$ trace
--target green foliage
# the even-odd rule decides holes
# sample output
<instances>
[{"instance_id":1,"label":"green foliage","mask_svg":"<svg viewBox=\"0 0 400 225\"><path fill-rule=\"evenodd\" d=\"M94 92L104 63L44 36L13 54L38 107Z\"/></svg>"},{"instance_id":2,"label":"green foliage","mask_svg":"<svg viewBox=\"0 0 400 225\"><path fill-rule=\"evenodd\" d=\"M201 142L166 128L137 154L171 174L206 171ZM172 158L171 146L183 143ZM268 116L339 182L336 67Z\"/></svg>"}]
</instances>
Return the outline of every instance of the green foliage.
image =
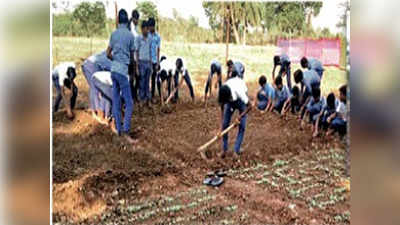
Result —
<instances>
[{"instance_id":1,"label":"green foliage","mask_svg":"<svg viewBox=\"0 0 400 225\"><path fill-rule=\"evenodd\" d=\"M209 24L211 28L218 37L224 37L226 33L224 26L224 21L228 21L232 30L230 31L231 41L238 43L257 45L269 43L275 43L277 39L282 37L287 38L292 38L304 36L315 35L310 25L312 16L317 16L322 6L322 2L204 2L203 5L206 15L209 19Z\"/></svg>"},{"instance_id":2,"label":"green foliage","mask_svg":"<svg viewBox=\"0 0 400 225\"><path fill-rule=\"evenodd\" d=\"M53 18L53 24L52 29L53 35L58 36L74 36L74 24L72 21L72 14L70 13L64 13L66 14L54 15Z\"/></svg>"},{"instance_id":3,"label":"green foliage","mask_svg":"<svg viewBox=\"0 0 400 225\"><path fill-rule=\"evenodd\" d=\"M141 21L146 20L152 17L153 18L157 21L158 21L158 11L156 6L153 2L149 1L145 1L141 2L138 2L137 5L137 9L140 13L140 19Z\"/></svg>"},{"instance_id":4,"label":"green foliage","mask_svg":"<svg viewBox=\"0 0 400 225\"><path fill-rule=\"evenodd\" d=\"M104 3L100 2L91 3L87 2L81 2L74 11L72 15L74 23L79 25L84 31L86 36L90 37L96 35L100 35L104 32L106 25L106 15Z\"/></svg>"},{"instance_id":5,"label":"green foliage","mask_svg":"<svg viewBox=\"0 0 400 225\"><path fill-rule=\"evenodd\" d=\"M182 18L177 12L174 19L167 18L161 17L159 27L159 33L163 40L168 41L181 42L198 43L202 43L206 42L207 43L214 42L214 38L213 33L211 30L203 28L198 25L198 21L196 17L191 17L187 19Z\"/></svg>"}]
</instances>

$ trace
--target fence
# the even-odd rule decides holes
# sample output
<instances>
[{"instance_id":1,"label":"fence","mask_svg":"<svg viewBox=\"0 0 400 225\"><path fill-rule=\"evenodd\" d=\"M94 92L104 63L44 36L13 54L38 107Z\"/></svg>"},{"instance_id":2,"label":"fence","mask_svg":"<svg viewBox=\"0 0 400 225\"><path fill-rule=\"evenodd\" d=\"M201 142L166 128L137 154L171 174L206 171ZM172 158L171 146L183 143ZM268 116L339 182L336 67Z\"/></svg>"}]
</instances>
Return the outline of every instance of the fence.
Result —
<instances>
[{"instance_id":1,"label":"fence","mask_svg":"<svg viewBox=\"0 0 400 225\"><path fill-rule=\"evenodd\" d=\"M305 39L278 39L277 44L278 48L277 50L277 54L286 53L290 58L293 63L298 63L303 56L316 58L320 60L323 65L330 66L340 66L341 52L341 42L339 37L334 39L321 39L317 40Z\"/></svg>"}]
</instances>

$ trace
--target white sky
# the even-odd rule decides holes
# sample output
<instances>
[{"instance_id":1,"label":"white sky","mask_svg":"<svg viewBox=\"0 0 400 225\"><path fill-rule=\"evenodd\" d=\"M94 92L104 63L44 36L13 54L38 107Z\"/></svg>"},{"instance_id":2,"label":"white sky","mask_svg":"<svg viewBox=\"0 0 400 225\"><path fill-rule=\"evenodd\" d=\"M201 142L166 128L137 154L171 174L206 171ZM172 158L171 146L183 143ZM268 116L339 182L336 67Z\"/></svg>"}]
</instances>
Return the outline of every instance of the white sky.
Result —
<instances>
[{"instance_id":1,"label":"white sky","mask_svg":"<svg viewBox=\"0 0 400 225\"><path fill-rule=\"evenodd\" d=\"M187 18L191 15L198 18L200 26L209 28L208 19L205 14L204 10L202 6L202 0L150 0L155 3L161 15L163 16L173 18L173 9L175 8L182 17ZM322 28L327 27L334 33L341 31L335 27L339 20L341 11L337 4L347 0L324 0L320 13L317 17L312 20L313 27L315 28L319 27ZM136 2L140 2L141 1L129 0L117 0L118 8L124 8L128 11L129 15L136 6ZM105 3L109 2L108 3L108 7L106 3L107 16L111 18L115 18L115 8L114 4L115 0L101 0ZM72 7L80 3L82 0L69 0ZM53 0L51 1L59 2L66 1L64 0ZM97 0L87 0L86 1L94 2Z\"/></svg>"}]
</instances>

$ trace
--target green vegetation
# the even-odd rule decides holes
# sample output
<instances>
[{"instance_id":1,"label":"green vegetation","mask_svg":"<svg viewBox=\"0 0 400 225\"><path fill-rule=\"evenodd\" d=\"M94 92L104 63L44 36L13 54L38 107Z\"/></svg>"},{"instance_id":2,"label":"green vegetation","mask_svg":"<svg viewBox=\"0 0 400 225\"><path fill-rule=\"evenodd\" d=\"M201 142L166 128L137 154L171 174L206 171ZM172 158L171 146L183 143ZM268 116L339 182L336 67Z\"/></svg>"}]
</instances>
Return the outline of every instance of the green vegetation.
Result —
<instances>
[{"instance_id":1,"label":"green vegetation","mask_svg":"<svg viewBox=\"0 0 400 225\"><path fill-rule=\"evenodd\" d=\"M204 84L200 82L200 77L206 77L208 73L210 63L214 58L224 63L225 53L225 44L199 44L193 43L189 44L185 44L174 42L162 41L161 54L172 58L180 55L186 59L187 66L191 74L196 93L203 94L204 90ZM271 80L271 74L273 66L273 57L277 48L273 45L261 46L252 46L230 45L230 58L244 62L246 69L246 80L249 84L250 93L257 88L257 80L260 75L266 75L269 83ZM62 61L72 61L79 62L91 55L90 46L90 38L53 37L53 44L52 48L53 56L53 66ZM346 72L334 67L326 67L321 86L322 92L325 96L332 91L337 92L338 87L347 82ZM106 49L108 42L108 38L93 38L93 52L99 52ZM78 85L86 85L86 81L82 76L78 76ZM292 72L300 68L299 64L292 64ZM226 69L224 66L223 75L225 76Z\"/></svg>"}]
</instances>

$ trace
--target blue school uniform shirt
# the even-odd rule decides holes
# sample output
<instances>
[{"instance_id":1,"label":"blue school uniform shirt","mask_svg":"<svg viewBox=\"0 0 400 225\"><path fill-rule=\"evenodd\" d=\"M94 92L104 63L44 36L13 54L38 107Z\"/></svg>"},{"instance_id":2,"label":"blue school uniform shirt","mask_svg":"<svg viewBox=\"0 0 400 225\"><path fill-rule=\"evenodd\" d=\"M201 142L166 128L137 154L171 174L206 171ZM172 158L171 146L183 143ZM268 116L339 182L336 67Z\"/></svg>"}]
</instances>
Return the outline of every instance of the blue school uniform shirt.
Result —
<instances>
[{"instance_id":1,"label":"blue school uniform shirt","mask_svg":"<svg viewBox=\"0 0 400 225\"><path fill-rule=\"evenodd\" d=\"M285 101L292 96L291 92L289 90L286 85L283 85L281 90L277 89L275 91L275 100L279 102Z\"/></svg>"},{"instance_id":2,"label":"blue school uniform shirt","mask_svg":"<svg viewBox=\"0 0 400 225\"><path fill-rule=\"evenodd\" d=\"M154 32L154 34L149 33L149 35L151 35L152 42L151 45L151 59L153 64L157 63L157 49L159 49L161 45L161 39L158 33L156 32Z\"/></svg>"},{"instance_id":3,"label":"blue school uniform shirt","mask_svg":"<svg viewBox=\"0 0 400 225\"><path fill-rule=\"evenodd\" d=\"M320 87L320 78L316 71L312 70L307 70L303 72L303 80L302 82L308 92L311 93L312 89L312 87Z\"/></svg>"},{"instance_id":4,"label":"blue school uniform shirt","mask_svg":"<svg viewBox=\"0 0 400 225\"><path fill-rule=\"evenodd\" d=\"M139 36L136 40L136 51L138 51L138 60L145 61L151 61L151 52L153 39L151 34L148 34L147 38L146 38L142 35Z\"/></svg>"},{"instance_id":5,"label":"blue school uniform shirt","mask_svg":"<svg viewBox=\"0 0 400 225\"><path fill-rule=\"evenodd\" d=\"M334 113L335 113L337 108L339 104L339 100L337 99L335 99L335 104L333 108L329 108L328 104L326 103L324 108L323 109L322 115L324 119L325 118L326 119L327 118Z\"/></svg>"},{"instance_id":6,"label":"blue school uniform shirt","mask_svg":"<svg viewBox=\"0 0 400 225\"><path fill-rule=\"evenodd\" d=\"M113 58L111 67L111 71L119 73L123 75L128 76L128 67L130 63L131 59L131 54L135 49L135 42L134 38L132 34L129 30L127 24L119 24L118 29L113 32L110 39L109 45L112 49L112 58Z\"/></svg>"},{"instance_id":7,"label":"blue school uniform shirt","mask_svg":"<svg viewBox=\"0 0 400 225\"><path fill-rule=\"evenodd\" d=\"M258 99L261 101L268 101L274 99L275 99L275 89L269 84L265 84L265 86L260 88L259 94L261 94L262 96L263 97ZM262 97L260 95L258 96Z\"/></svg>"},{"instance_id":8,"label":"blue school uniform shirt","mask_svg":"<svg viewBox=\"0 0 400 225\"><path fill-rule=\"evenodd\" d=\"M290 63L290 60L287 54L283 53L282 55L281 53L280 60L282 65L289 63Z\"/></svg>"},{"instance_id":9,"label":"blue school uniform shirt","mask_svg":"<svg viewBox=\"0 0 400 225\"><path fill-rule=\"evenodd\" d=\"M221 71L222 67L222 66L220 62L216 60L212 60L211 62L211 66L213 66L214 65L216 69L216 70Z\"/></svg>"},{"instance_id":10,"label":"blue school uniform shirt","mask_svg":"<svg viewBox=\"0 0 400 225\"><path fill-rule=\"evenodd\" d=\"M245 70L244 66L241 62L237 61L238 62L234 62L234 70L236 70L241 78L243 78L243 75Z\"/></svg>"},{"instance_id":11,"label":"blue school uniform shirt","mask_svg":"<svg viewBox=\"0 0 400 225\"><path fill-rule=\"evenodd\" d=\"M109 60L106 54L106 51L103 51L103 52L93 55L87 59L89 60L89 61L97 65L100 69L100 70L105 71L111 71L112 60L111 62L110 58Z\"/></svg>"},{"instance_id":12,"label":"blue school uniform shirt","mask_svg":"<svg viewBox=\"0 0 400 225\"><path fill-rule=\"evenodd\" d=\"M321 96L318 101L313 98L315 97L311 97L311 98L308 104L307 103L307 108L309 111L313 109L313 110L317 110L313 113L319 114L326 106L326 102L325 98ZM318 115L313 115L316 116Z\"/></svg>"},{"instance_id":13,"label":"blue school uniform shirt","mask_svg":"<svg viewBox=\"0 0 400 225\"><path fill-rule=\"evenodd\" d=\"M308 68L309 70L313 70L317 71L318 70L322 71L324 70L321 62L318 60L314 58L308 58Z\"/></svg>"}]
</instances>

